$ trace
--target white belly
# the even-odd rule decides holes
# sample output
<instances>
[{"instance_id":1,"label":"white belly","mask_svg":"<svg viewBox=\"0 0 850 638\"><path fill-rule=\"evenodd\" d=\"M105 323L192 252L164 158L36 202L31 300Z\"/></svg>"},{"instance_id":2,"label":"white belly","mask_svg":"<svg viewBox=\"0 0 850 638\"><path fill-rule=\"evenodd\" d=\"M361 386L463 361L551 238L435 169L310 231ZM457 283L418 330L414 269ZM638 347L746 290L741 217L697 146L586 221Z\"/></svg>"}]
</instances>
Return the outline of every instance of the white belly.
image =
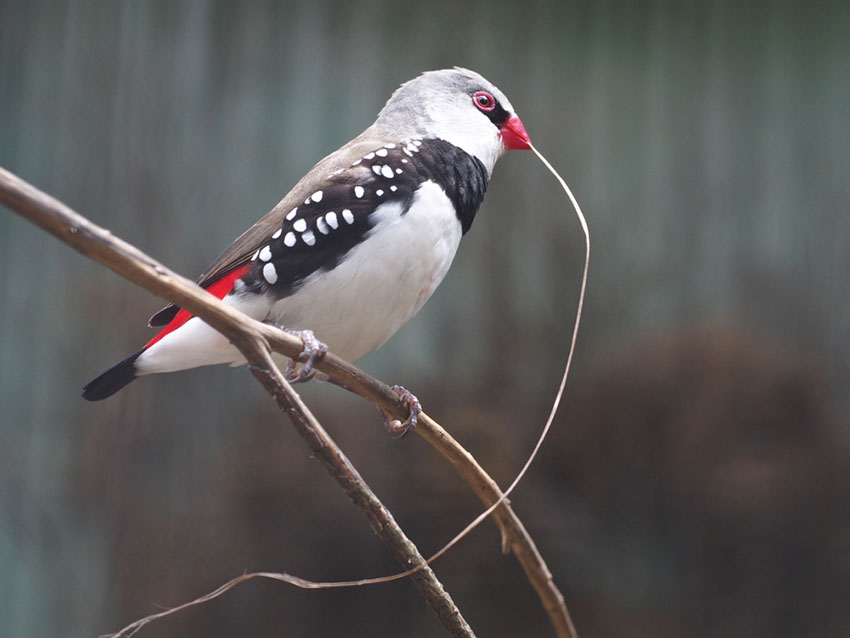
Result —
<instances>
[{"instance_id":1,"label":"white belly","mask_svg":"<svg viewBox=\"0 0 850 638\"><path fill-rule=\"evenodd\" d=\"M402 216L400 204L386 204L375 211L376 223L367 239L350 251L340 266L328 272L313 273L296 293L277 302L268 312L271 320L293 329L310 329L339 356L354 361L384 344L394 333L420 310L447 273L461 238L461 227L450 201L439 186L427 181L418 191L408 212Z\"/></svg>"}]
</instances>

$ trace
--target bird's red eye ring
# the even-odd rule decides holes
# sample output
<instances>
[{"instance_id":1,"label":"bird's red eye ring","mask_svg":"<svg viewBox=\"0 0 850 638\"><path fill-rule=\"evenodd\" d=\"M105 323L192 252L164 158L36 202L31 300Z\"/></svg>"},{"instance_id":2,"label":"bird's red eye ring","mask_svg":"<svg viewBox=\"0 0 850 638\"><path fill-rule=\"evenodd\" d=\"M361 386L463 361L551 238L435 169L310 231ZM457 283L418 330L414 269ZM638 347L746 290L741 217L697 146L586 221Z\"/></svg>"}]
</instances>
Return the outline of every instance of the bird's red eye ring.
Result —
<instances>
[{"instance_id":1,"label":"bird's red eye ring","mask_svg":"<svg viewBox=\"0 0 850 638\"><path fill-rule=\"evenodd\" d=\"M481 111L487 112L494 111L496 104L496 100L491 94L485 91L478 91L473 94L472 98L474 103Z\"/></svg>"}]
</instances>

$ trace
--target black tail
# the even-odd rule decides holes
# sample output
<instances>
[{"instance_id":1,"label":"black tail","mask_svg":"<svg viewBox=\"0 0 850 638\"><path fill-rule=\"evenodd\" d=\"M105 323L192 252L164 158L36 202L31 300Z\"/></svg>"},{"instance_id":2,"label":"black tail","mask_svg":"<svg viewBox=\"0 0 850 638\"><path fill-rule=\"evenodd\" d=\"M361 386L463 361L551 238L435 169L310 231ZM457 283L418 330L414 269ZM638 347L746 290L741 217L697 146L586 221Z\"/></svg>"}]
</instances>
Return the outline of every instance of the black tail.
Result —
<instances>
[{"instance_id":1,"label":"black tail","mask_svg":"<svg viewBox=\"0 0 850 638\"><path fill-rule=\"evenodd\" d=\"M107 398L127 385L136 378L135 367L134 363L144 350L143 348L120 362L90 382L83 388L82 397L90 401L98 401Z\"/></svg>"}]
</instances>

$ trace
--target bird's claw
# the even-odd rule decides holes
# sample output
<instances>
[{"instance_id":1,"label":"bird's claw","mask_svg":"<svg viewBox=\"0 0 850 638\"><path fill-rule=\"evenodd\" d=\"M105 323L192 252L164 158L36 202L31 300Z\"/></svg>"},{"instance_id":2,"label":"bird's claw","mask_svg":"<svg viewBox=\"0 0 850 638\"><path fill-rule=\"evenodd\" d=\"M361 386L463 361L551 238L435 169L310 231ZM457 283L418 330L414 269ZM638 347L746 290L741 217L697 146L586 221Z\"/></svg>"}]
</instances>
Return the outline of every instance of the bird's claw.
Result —
<instances>
[{"instance_id":1,"label":"bird's claw","mask_svg":"<svg viewBox=\"0 0 850 638\"><path fill-rule=\"evenodd\" d=\"M326 344L319 340L311 330L296 330L284 329L288 333L298 337L302 340L303 345L303 349L296 359L288 359L286 367L285 376L290 383L298 383L305 382L313 378L316 371L312 369L316 362L321 360L326 355L328 348ZM296 361L303 364L300 368L297 367Z\"/></svg>"},{"instance_id":2,"label":"bird's claw","mask_svg":"<svg viewBox=\"0 0 850 638\"><path fill-rule=\"evenodd\" d=\"M407 419L403 422L396 418L387 410L383 408L379 408L384 417L385 427L388 433L395 435L399 438L403 437L408 431L416 427L419 415L422 411L422 407L420 402L415 395L405 388L399 385L395 385L391 388L408 407L409 413Z\"/></svg>"}]
</instances>

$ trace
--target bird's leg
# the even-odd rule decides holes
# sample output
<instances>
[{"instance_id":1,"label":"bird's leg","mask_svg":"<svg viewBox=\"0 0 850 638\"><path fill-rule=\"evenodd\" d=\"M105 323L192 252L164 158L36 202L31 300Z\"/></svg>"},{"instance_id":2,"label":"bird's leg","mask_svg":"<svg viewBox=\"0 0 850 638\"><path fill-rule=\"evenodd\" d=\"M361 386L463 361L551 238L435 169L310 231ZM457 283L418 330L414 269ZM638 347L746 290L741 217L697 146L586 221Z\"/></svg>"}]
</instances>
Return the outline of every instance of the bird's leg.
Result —
<instances>
[{"instance_id":1,"label":"bird's leg","mask_svg":"<svg viewBox=\"0 0 850 638\"><path fill-rule=\"evenodd\" d=\"M384 422L387 432L400 438L405 435L408 431L416 427L419 415L422 411L420 400L408 390L402 386L394 385L391 389L396 392L401 400L408 406L409 413L407 419L402 422L397 419L388 411L380 406L379 409L384 417Z\"/></svg>"},{"instance_id":2,"label":"bird's leg","mask_svg":"<svg viewBox=\"0 0 850 638\"><path fill-rule=\"evenodd\" d=\"M296 360L304 364L298 371L292 358L287 362L286 373L287 379L292 383L298 383L305 382L311 379L315 374L313 367L316 362L321 360L326 355L328 348L326 344L318 339L311 330L292 330L284 328L286 332L302 339L303 349Z\"/></svg>"},{"instance_id":3,"label":"bird's leg","mask_svg":"<svg viewBox=\"0 0 850 638\"><path fill-rule=\"evenodd\" d=\"M395 384L392 388L407 405L409 410L409 417L403 422L399 421L390 412L379 406L378 408L384 418L385 427L388 433L398 435L397 438L401 438L411 429L415 428L417 424L419 415L423 410L420 402L417 397L405 388ZM331 376L325 376L322 380L338 386L350 392L354 392L353 390L337 379Z\"/></svg>"},{"instance_id":4,"label":"bird's leg","mask_svg":"<svg viewBox=\"0 0 850 638\"><path fill-rule=\"evenodd\" d=\"M284 376L291 384L309 381L316 374L312 367L325 356L328 351L327 345L318 339L311 330L298 330L290 329L280 325L266 322L302 340L303 347L302 351L295 359L288 358ZM302 363L301 369L297 369L296 361Z\"/></svg>"}]
</instances>

